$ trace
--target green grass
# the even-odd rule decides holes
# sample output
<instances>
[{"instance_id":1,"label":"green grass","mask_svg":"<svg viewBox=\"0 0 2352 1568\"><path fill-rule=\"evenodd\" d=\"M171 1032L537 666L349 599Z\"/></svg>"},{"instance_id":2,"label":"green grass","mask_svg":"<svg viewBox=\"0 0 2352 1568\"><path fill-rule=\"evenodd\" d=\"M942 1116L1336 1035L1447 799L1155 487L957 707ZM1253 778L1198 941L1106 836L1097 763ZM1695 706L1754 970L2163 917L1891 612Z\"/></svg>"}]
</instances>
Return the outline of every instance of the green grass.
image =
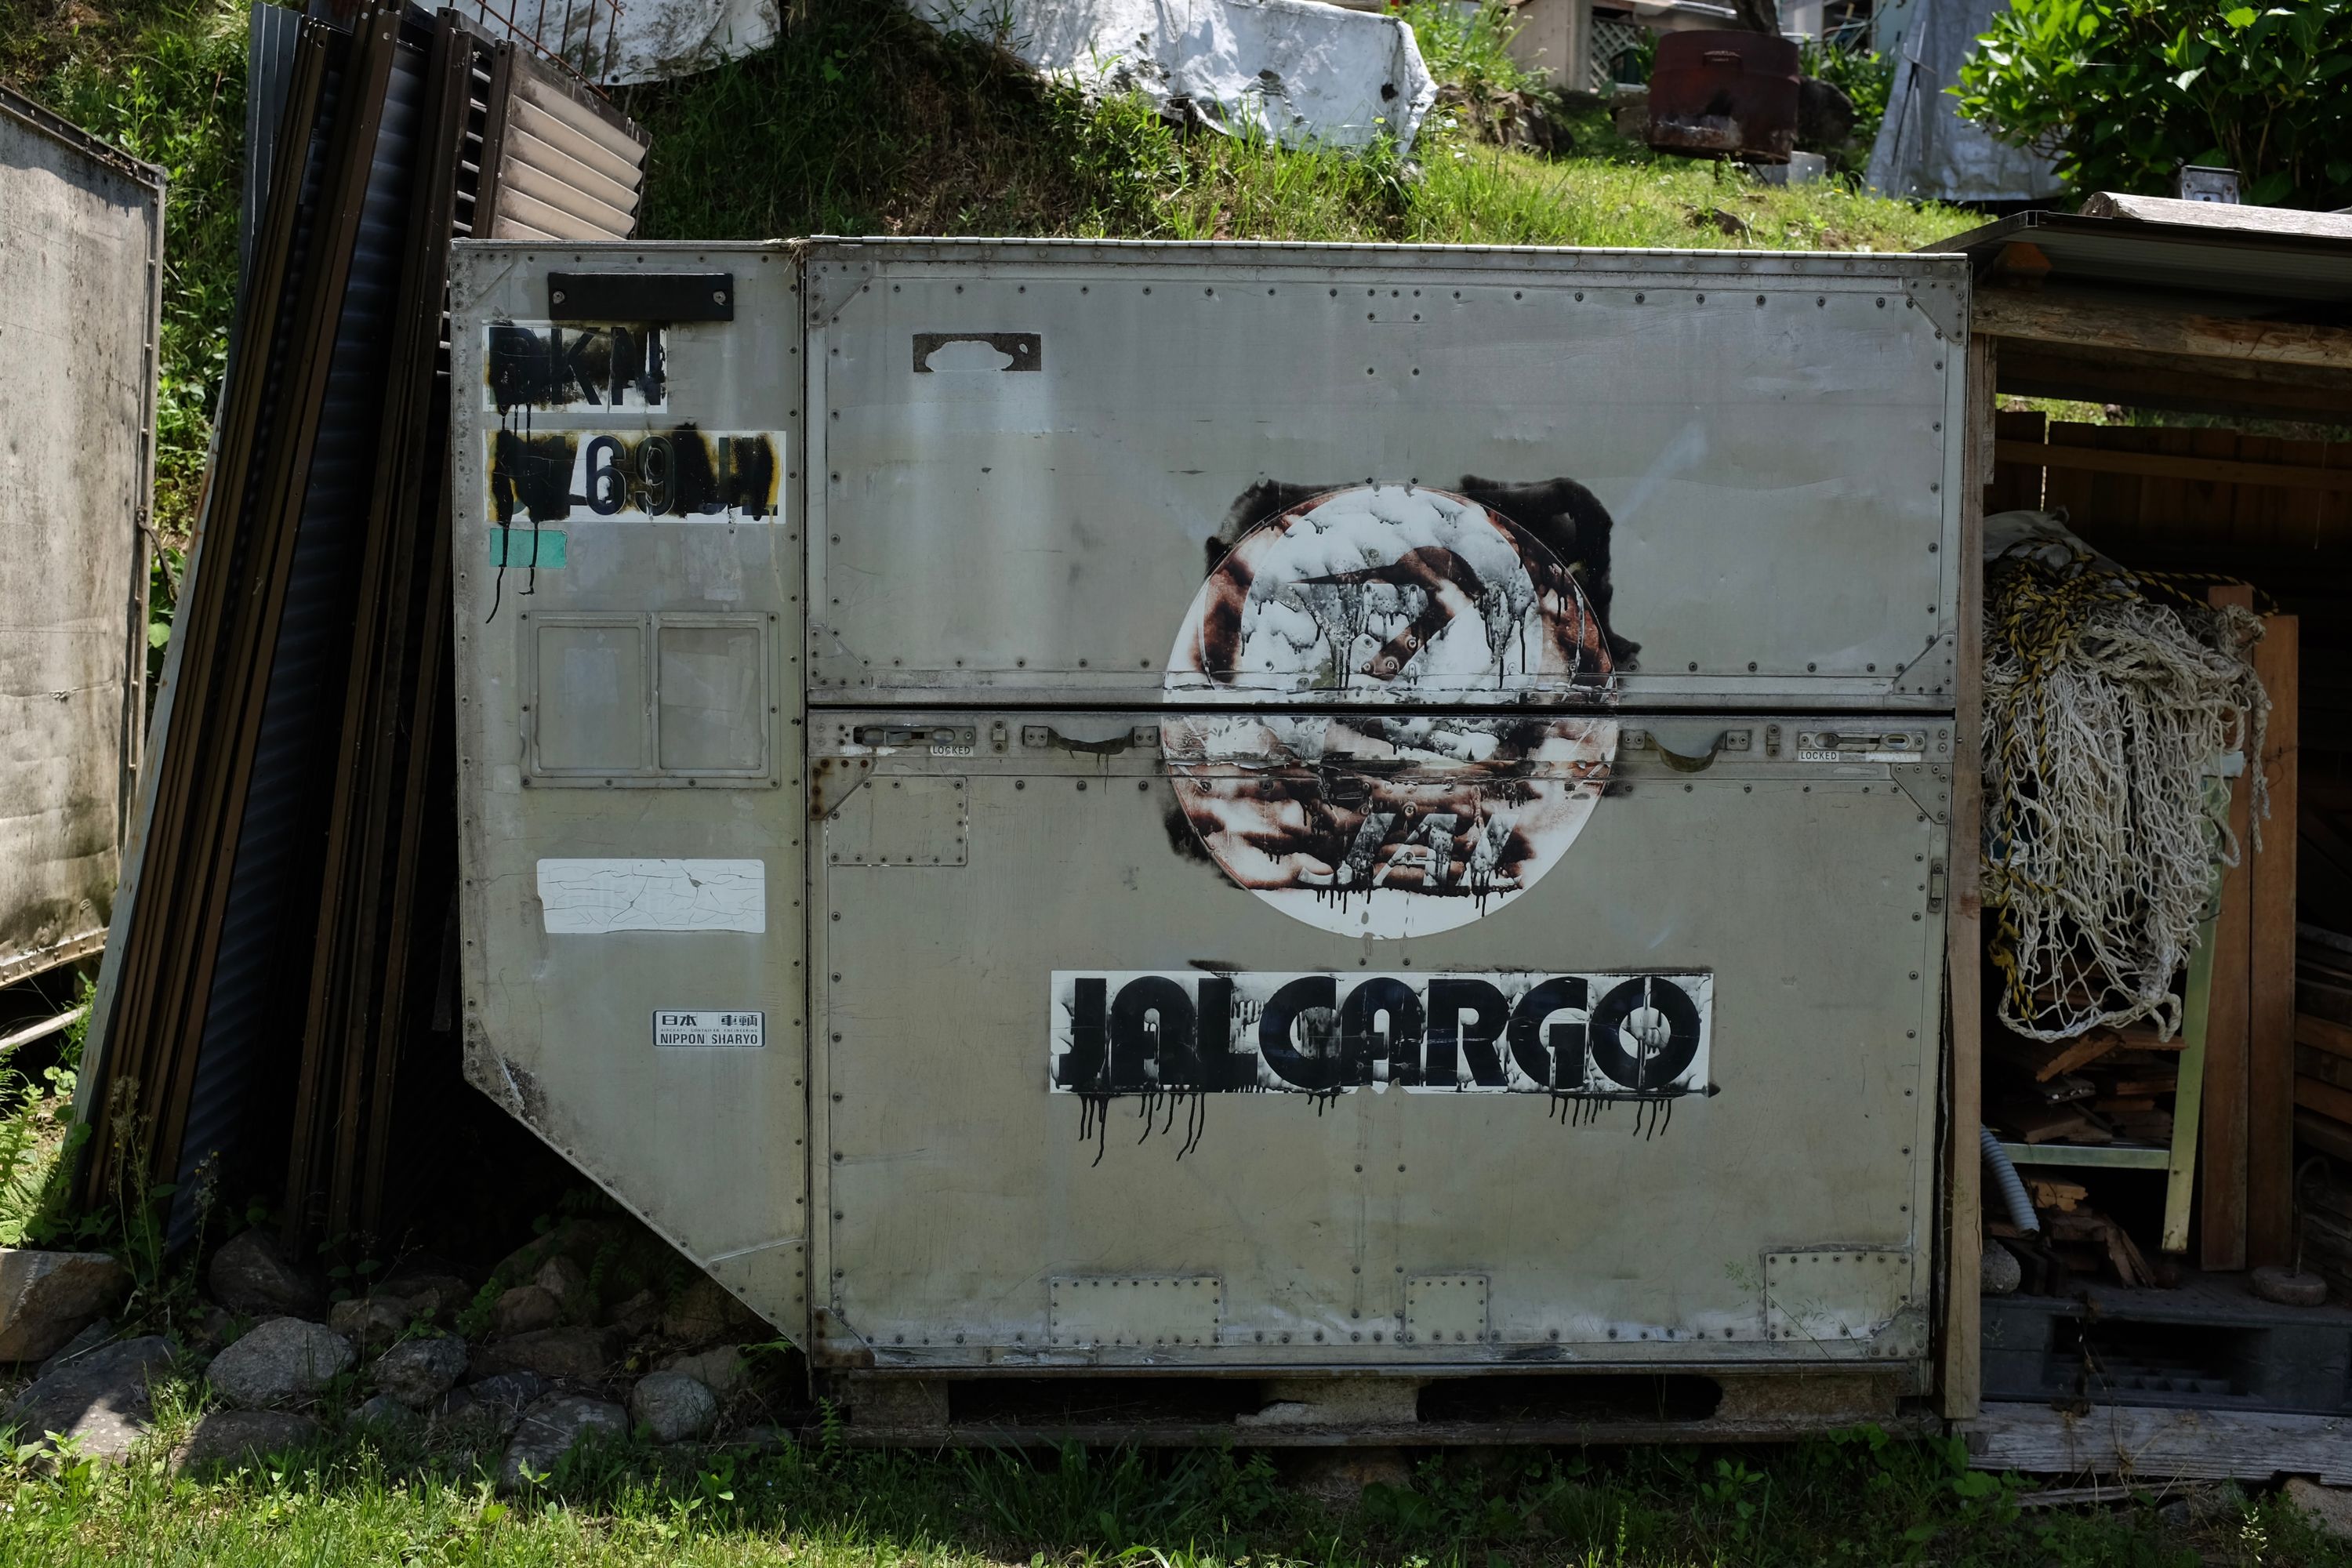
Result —
<instances>
[{"instance_id":1,"label":"green grass","mask_svg":"<svg viewBox=\"0 0 2352 1568\"><path fill-rule=\"evenodd\" d=\"M1072 91L1035 87L1004 57L969 40L940 38L895 7L839 0L807 0L776 47L683 82L630 89L622 102L655 136L645 232L660 238L755 238L809 233L995 234L1161 238L1907 250L1979 221L1961 209L1890 202L1833 184L1782 189L1760 186L1719 165L1657 156L1619 137L1598 110L1570 121L1578 154L1555 159L1477 142L1452 111L1432 115L1409 163L1384 150L1359 156L1175 130L1138 100L1088 105ZM1427 51L1439 76L1477 92L1518 85L1490 22L1448 23Z\"/></svg>"},{"instance_id":2,"label":"green grass","mask_svg":"<svg viewBox=\"0 0 2352 1568\"><path fill-rule=\"evenodd\" d=\"M166 264L158 397L156 527L167 547L182 547L194 522L234 300L244 108L246 10L236 0L137 0L104 15L73 0L0 0L0 76L68 119L166 172Z\"/></svg>"},{"instance_id":3,"label":"green grass","mask_svg":"<svg viewBox=\"0 0 2352 1568\"><path fill-rule=\"evenodd\" d=\"M1228 1452L872 1455L814 1445L763 1453L692 1455L624 1445L567 1459L539 1490L502 1500L482 1469L347 1433L320 1454L279 1461L205 1484L173 1478L157 1459L110 1471L85 1464L0 1478L0 1563L373 1564L634 1565L1125 1563L1176 1568L1358 1564L1709 1568L1727 1564L2035 1564L2053 1568L2343 1567L2352 1554L2318 1536L2285 1505L2223 1491L2200 1493L2189 1521L2166 1522L2155 1491L2108 1509L2021 1509L2017 1483L1956 1468L1950 1444L1901 1444L1868 1432L1769 1451L1653 1449L1611 1456L1494 1449L1432 1458L1349 1505L1322 1504L1298 1483L1309 1460ZM163 1403L183 1427L191 1411L170 1397Z\"/></svg>"}]
</instances>

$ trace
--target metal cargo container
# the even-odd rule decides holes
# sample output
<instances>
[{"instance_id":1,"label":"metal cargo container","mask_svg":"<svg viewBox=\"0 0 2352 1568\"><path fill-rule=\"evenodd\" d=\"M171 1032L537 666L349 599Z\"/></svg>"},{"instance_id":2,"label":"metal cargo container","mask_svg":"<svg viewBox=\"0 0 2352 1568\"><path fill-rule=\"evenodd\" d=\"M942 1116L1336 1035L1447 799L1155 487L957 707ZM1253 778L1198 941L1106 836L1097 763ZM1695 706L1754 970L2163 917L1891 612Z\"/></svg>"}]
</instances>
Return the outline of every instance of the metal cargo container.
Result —
<instances>
[{"instance_id":1,"label":"metal cargo container","mask_svg":"<svg viewBox=\"0 0 2352 1568\"><path fill-rule=\"evenodd\" d=\"M1277 1442L1595 1431L1753 1434L1893 1415L1928 1383L1959 485L1963 274L1932 258L1303 247L838 241L784 247L461 248L457 450L469 1072L797 1341L869 1437L1104 1432ZM726 297L731 322L663 315Z\"/></svg>"},{"instance_id":2,"label":"metal cargo container","mask_svg":"<svg viewBox=\"0 0 2352 1568\"><path fill-rule=\"evenodd\" d=\"M157 323L160 316L163 175L5 89L0 90L0 423L8 434L0 454L0 986L81 957L104 945L140 759L146 653L147 522L152 481Z\"/></svg>"}]
</instances>

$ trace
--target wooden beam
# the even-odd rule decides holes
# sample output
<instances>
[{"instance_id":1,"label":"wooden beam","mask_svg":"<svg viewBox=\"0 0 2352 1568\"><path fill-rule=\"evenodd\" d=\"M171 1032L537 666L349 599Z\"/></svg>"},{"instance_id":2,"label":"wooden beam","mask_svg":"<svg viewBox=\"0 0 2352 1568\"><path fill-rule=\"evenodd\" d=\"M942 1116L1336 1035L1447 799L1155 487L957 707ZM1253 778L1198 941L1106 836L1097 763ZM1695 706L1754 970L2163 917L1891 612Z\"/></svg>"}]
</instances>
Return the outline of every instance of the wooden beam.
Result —
<instances>
[{"instance_id":1,"label":"wooden beam","mask_svg":"<svg viewBox=\"0 0 2352 1568\"><path fill-rule=\"evenodd\" d=\"M2273 464L2018 440L2000 440L1995 452L1999 462L2050 468L2244 485L2352 493L2352 468L2333 469L2300 465Z\"/></svg>"},{"instance_id":2,"label":"wooden beam","mask_svg":"<svg viewBox=\"0 0 2352 1568\"><path fill-rule=\"evenodd\" d=\"M2137 407L2341 424L2352 418L2352 366L2327 369L2011 339L2001 341L2002 393L2126 405Z\"/></svg>"},{"instance_id":3,"label":"wooden beam","mask_svg":"<svg viewBox=\"0 0 2352 1568\"><path fill-rule=\"evenodd\" d=\"M1970 333L2105 349L2136 350L2208 359L2340 369L2352 363L2352 330L2304 323L2206 315L2171 308L2117 303L2111 295L2077 292L2053 284L2037 288L1988 287L1978 289L1971 302Z\"/></svg>"},{"instance_id":4,"label":"wooden beam","mask_svg":"<svg viewBox=\"0 0 2352 1568\"><path fill-rule=\"evenodd\" d=\"M2242 773L2230 791L2230 826L2241 851L2239 864L2224 869L2215 937L2202 1100L2200 1259L2208 1270L2237 1270L2246 1267L2248 1039L2250 889L2249 775ZM2242 584L2211 588L2207 597L2217 606L2252 607L2252 589Z\"/></svg>"},{"instance_id":5,"label":"wooden beam","mask_svg":"<svg viewBox=\"0 0 2352 1568\"><path fill-rule=\"evenodd\" d=\"M2102 192L2090 195L2082 205L2081 216L2189 226L2219 230L2240 237L2283 236L2352 241L2352 217L2332 213Z\"/></svg>"},{"instance_id":6,"label":"wooden beam","mask_svg":"<svg viewBox=\"0 0 2352 1568\"><path fill-rule=\"evenodd\" d=\"M2298 1077L2293 1079L2294 1104L2301 1109L2316 1113L2352 1128L2352 1091L2307 1077Z\"/></svg>"},{"instance_id":7,"label":"wooden beam","mask_svg":"<svg viewBox=\"0 0 2352 1568\"><path fill-rule=\"evenodd\" d=\"M2253 650L2254 667L2272 704L2260 763L2272 807L2259 853L2248 847L2251 862L2247 1137L2247 1261L2250 1267L2291 1264L2294 1254L2293 1207L2294 1037L2295 1032L2296 858L2298 805L2299 618L2280 615L2267 617L2265 635Z\"/></svg>"},{"instance_id":8,"label":"wooden beam","mask_svg":"<svg viewBox=\"0 0 2352 1568\"><path fill-rule=\"evenodd\" d=\"M1981 1385L1980 1278L1983 1240L1981 1212L1981 1056L1983 1044L1979 860L1981 774L1979 759L1982 714L1982 528L1984 492L1992 477L1994 393L1998 373L1991 342L1972 336L1964 363L1966 406L1960 501L1961 534L1954 567L1958 578L1955 735L1952 768L1946 966L1949 1051L1949 1115L1944 1149L1947 1186L1941 1410L1948 1419L1967 1419L1978 1411Z\"/></svg>"},{"instance_id":9,"label":"wooden beam","mask_svg":"<svg viewBox=\"0 0 2352 1568\"><path fill-rule=\"evenodd\" d=\"M2055 1408L2049 1401L1989 1404L1964 1434L1972 1468L2034 1473L2122 1475L2140 1480L2166 1478L2269 1481L2280 1473L2311 1475L2330 1486L2352 1485L2352 1416L2112 1406Z\"/></svg>"},{"instance_id":10,"label":"wooden beam","mask_svg":"<svg viewBox=\"0 0 2352 1568\"><path fill-rule=\"evenodd\" d=\"M2294 1040L2296 1044L2352 1059L2352 1028L2331 1020L2302 1013L2294 1018Z\"/></svg>"}]
</instances>

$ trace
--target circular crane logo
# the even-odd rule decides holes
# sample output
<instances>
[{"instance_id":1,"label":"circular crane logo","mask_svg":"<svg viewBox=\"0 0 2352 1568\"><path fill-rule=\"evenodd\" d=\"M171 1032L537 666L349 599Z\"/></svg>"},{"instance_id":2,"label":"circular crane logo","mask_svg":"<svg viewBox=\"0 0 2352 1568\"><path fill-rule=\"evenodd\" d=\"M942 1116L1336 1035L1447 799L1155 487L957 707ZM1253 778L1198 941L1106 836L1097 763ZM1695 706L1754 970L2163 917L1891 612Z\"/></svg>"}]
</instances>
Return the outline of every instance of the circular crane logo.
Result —
<instances>
[{"instance_id":1,"label":"circular crane logo","mask_svg":"<svg viewBox=\"0 0 2352 1568\"><path fill-rule=\"evenodd\" d=\"M1337 933L1398 939L1448 930L1478 919L1530 888L1572 844L1605 787L1617 744L1612 668L1605 631L1573 574L1550 548L1502 513L1456 493L1412 487L1365 485L1315 495L1244 533L1202 583L1170 656L1164 689L1180 703L1247 706L1247 712L1171 715L1162 725L1163 750L1181 807L1206 850L1234 881L1293 917Z\"/></svg>"}]
</instances>

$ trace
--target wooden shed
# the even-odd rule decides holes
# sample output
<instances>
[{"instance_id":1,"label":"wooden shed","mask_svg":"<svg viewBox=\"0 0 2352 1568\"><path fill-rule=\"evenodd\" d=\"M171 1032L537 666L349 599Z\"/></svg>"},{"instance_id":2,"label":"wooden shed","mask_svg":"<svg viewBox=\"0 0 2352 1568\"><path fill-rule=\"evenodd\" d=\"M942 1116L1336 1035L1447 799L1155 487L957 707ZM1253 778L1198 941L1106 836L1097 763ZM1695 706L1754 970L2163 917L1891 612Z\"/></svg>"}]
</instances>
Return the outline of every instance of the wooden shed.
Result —
<instances>
[{"instance_id":1,"label":"wooden shed","mask_svg":"<svg viewBox=\"0 0 2352 1568\"><path fill-rule=\"evenodd\" d=\"M2057 510L2090 546L2178 590L2255 608L2268 622L2254 657L2273 708L2260 759L2273 804L2261 847L2223 878L2201 984L2179 1069L2179 1136L2172 1147L2037 1154L2084 1170L2146 1170L2147 1202L2167 1204L2163 1240L2199 1310L2227 1303L2239 1270L2295 1261L2299 1228L2309 1266L2328 1272L2329 1199L2352 1173L2352 952L2334 944L2352 923L2352 217L2101 194L2074 215L2026 211L1928 247L1968 255L1975 266L1969 354L1977 412L1969 434L1983 515L2015 510ZM2225 1396L2186 1423L2152 1396L2104 1426L2001 1402L2001 1373L1988 1375L1978 1275L1983 1177L1972 1144L1986 1113L1983 935L1975 858L1955 858L1960 917L1952 930L1951 1232L1945 1412L1993 1432L1996 1460L2110 1469L2137 1448L2141 1473L2267 1474L2314 1436L2274 1411L2237 1427ZM1980 832L1978 775L1956 783L1955 842ZM1963 647L1962 725L1980 708L1980 647ZM1963 638L1979 634L1983 584L1972 572ZM2248 788L2241 779L2231 810L2246 824ZM2097 405L2056 414L2042 399ZM2330 1279L2340 1303L2352 1289L2348 1277Z\"/></svg>"}]
</instances>

